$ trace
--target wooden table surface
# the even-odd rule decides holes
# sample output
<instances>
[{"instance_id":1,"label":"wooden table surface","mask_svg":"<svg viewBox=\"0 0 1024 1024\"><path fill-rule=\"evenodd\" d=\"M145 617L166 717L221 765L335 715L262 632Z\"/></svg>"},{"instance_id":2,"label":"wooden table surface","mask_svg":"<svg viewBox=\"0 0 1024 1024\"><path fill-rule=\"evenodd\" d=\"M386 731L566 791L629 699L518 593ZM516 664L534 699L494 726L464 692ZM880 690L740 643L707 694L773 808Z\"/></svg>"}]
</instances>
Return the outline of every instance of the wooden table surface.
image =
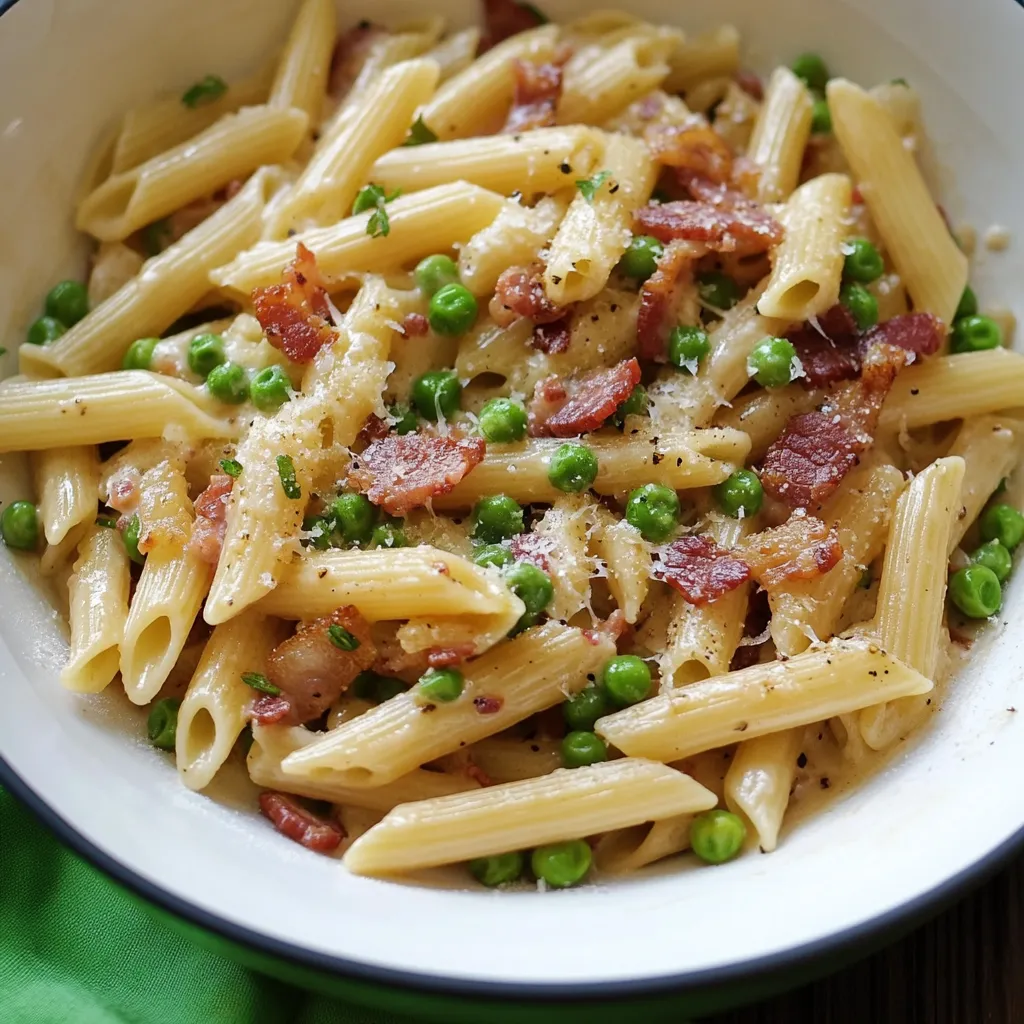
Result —
<instances>
[{"instance_id":1,"label":"wooden table surface","mask_svg":"<svg viewBox=\"0 0 1024 1024\"><path fill-rule=\"evenodd\" d=\"M1024 857L1020 858L982 887L936 919L912 932L903 940L864 961L823 980L757 1006L702 1020L699 1024L1024 1024Z\"/></svg>"}]
</instances>

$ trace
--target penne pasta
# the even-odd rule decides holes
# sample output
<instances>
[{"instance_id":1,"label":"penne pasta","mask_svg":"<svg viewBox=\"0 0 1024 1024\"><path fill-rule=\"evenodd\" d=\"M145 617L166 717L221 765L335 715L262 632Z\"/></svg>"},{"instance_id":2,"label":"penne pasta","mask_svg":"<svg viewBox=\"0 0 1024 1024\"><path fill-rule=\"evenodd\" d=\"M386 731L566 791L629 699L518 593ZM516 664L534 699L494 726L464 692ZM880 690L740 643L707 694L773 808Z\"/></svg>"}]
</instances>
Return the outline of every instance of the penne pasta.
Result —
<instances>
[{"instance_id":1,"label":"penne pasta","mask_svg":"<svg viewBox=\"0 0 1024 1024\"><path fill-rule=\"evenodd\" d=\"M293 25L277 67L268 102L269 106L305 112L310 127L316 124L320 116L328 79L337 30L335 7L331 0L304 0Z\"/></svg>"},{"instance_id":2,"label":"penne pasta","mask_svg":"<svg viewBox=\"0 0 1024 1024\"><path fill-rule=\"evenodd\" d=\"M810 93L802 81L789 68L779 67L773 73L768 83L763 104L757 118L747 152L748 158L760 168L757 191L758 197L762 202L780 202L789 198L797 184L804 152L810 135L813 104Z\"/></svg>"}]
</instances>

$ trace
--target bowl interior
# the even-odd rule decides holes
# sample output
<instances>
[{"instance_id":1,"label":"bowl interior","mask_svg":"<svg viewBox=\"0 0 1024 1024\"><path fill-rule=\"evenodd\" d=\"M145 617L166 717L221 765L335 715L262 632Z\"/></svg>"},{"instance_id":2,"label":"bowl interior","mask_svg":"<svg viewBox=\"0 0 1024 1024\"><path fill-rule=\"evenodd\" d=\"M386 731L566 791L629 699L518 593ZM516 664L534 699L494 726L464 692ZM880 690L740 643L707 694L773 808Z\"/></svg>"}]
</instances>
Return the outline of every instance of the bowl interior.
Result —
<instances>
[{"instance_id":1,"label":"bowl interior","mask_svg":"<svg viewBox=\"0 0 1024 1024\"><path fill-rule=\"evenodd\" d=\"M922 739L898 752L886 768L789 833L773 856L750 855L712 871L677 865L623 881L549 895L450 891L351 877L333 860L314 857L253 819L251 807L216 802L180 787L170 761L143 741L139 713L115 699L88 700L63 692L56 679L66 648L63 625L20 559L0 552L0 684L6 700L0 720L0 753L12 771L86 839L168 894L255 934L357 964L455 980L555 985L696 976L820 942L893 911L957 876L1024 827L1024 787L1001 782L1024 775L1024 702L1021 634L1009 625L1024 606L1024 580L1012 584L999 622L956 680ZM15 372L15 349L50 282L83 272L85 249L73 233L69 214L94 145L129 106L215 71L229 78L255 69L272 55L292 15L292 3L253 5L245 0L78 0L20 0L0 18L0 217L5 241L0 270L0 325L4 375ZM1018 186L1024 139L1007 128L1017 122L1017 98L1024 93L1024 15L1006 0L773 0L771 4L728 0L627 0L622 5L647 17L694 30L732 20L743 32L748 64L763 71L805 49L820 50L833 70L869 85L902 75L922 93L945 205L956 224L1005 225L1016 241L998 256L979 247L972 274L984 303L1009 306L1022 316L1024 205ZM417 0L353 0L344 4L344 24L364 16L392 24L423 15ZM20 497L25 483L20 459L5 458L0 467L0 498ZM431 9L466 24L476 8L465 0L440 0ZM554 18L583 12L586 0L547 0L543 6Z\"/></svg>"}]
</instances>

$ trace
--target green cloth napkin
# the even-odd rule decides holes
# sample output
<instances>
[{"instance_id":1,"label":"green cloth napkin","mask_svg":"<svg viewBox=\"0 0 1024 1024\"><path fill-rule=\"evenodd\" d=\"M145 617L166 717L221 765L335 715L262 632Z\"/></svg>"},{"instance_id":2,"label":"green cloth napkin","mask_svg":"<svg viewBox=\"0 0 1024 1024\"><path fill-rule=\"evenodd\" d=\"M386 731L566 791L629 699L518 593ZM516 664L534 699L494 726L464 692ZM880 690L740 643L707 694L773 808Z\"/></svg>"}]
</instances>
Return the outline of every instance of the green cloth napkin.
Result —
<instances>
[{"instance_id":1,"label":"green cloth napkin","mask_svg":"<svg viewBox=\"0 0 1024 1024\"><path fill-rule=\"evenodd\" d=\"M63 846L13 797L0 788L0 1020L5 1024L346 1024L401 1024L398 1018L347 1007L325 997L303 993L193 945L145 910L137 900Z\"/></svg>"}]
</instances>

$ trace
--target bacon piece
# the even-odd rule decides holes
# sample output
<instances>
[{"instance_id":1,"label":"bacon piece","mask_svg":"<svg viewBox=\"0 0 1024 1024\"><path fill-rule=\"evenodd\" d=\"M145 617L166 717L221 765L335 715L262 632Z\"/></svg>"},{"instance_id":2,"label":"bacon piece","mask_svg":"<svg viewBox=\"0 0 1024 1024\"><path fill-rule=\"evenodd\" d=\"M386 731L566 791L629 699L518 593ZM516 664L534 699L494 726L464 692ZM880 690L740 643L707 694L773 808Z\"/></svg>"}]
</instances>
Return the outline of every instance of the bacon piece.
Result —
<instances>
[{"instance_id":1,"label":"bacon piece","mask_svg":"<svg viewBox=\"0 0 1024 1024\"><path fill-rule=\"evenodd\" d=\"M554 125L556 107L561 96L563 80L563 69L560 64L552 63L536 64L518 59L514 61L515 83L514 99L503 130L506 135Z\"/></svg>"},{"instance_id":2,"label":"bacon piece","mask_svg":"<svg viewBox=\"0 0 1024 1024\"><path fill-rule=\"evenodd\" d=\"M476 653L475 645L471 643L456 645L449 648L430 648L427 653L427 662L430 667L444 667L459 664L471 657Z\"/></svg>"},{"instance_id":3,"label":"bacon piece","mask_svg":"<svg viewBox=\"0 0 1024 1024\"><path fill-rule=\"evenodd\" d=\"M829 528L821 519L795 512L786 523L750 536L740 544L738 550L749 567L752 575L768 591L788 580L806 580L813 579L830 571L842 557L843 551L836 528Z\"/></svg>"},{"instance_id":4,"label":"bacon piece","mask_svg":"<svg viewBox=\"0 0 1024 1024\"><path fill-rule=\"evenodd\" d=\"M513 35L537 27L546 21L536 8L531 5L510 0L483 0L485 27L478 53L483 53Z\"/></svg>"},{"instance_id":5,"label":"bacon piece","mask_svg":"<svg viewBox=\"0 0 1024 1024\"><path fill-rule=\"evenodd\" d=\"M473 699L473 704L478 713L485 715L494 714L501 710L503 703L503 698L499 696L480 696Z\"/></svg>"},{"instance_id":6,"label":"bacon piece","mask_svg":"<svg viewBox=\"0 0 1024 1024\"><path fill-rule=\"evenodd\" d=\"M571 377L566 380L551 378L538 384L529 412L529 432L531 436L572 437L598 429L632 393L641 376L638 362L634 357L609 368L602 367L594 369L579 377Z\"/></svg>"},{"instance_id":7,"label":"bacon piece","mask_svg":"<svg viewBox=\"0 0 1024 1024\"><path fill-rule=\"evenodd\" d=\"M314 254L301 242L297 244L296 258L284 271L282 284L256 288L251 292L256 315L271 345L284 352L290 360L302 364L311 362L319 351L333 340L332 321L323 280L317 267Z\"/></svg>"},{"instance_id":8,"label":"bacon piece","mask_svg":"<svg viewBox=\"0 0 1024 1024\"><path fill-rule=\"evenodd\" d=\"M351 483L368 495L371 501L393 515L400 516L415 508L425 506L431 498L451 491L484 457L486 446L482 438L465 436L453 431L443 436L418 432L401 436L392 434L374 443L357 457L349 474Z\"/></svg>"},{"instance_id":9,"label":"bacon piece","mask_svg":"<svg viewBox=\"0 0 1024 1024\"><path fill-rule=\"evenodd\" d=\"M506 327L521 317L528 317L538 324L552 323L561 319L566 315L566 311L549 300L544 290L540 268L515 266L503 272L496 283L494 296L489 305L491 316L499 326Z\"/></svg>"},{"instance_id":10,"label":"bacon piece","mask_svg":"<svg viewBox=\"0 0 1024 1024\"><path fill-rule=\"evenodd\" d=\"M750 568L745 563L717 545L711 537L701 535L680 538L662 551L660 564L655 566L654 577L666 582L679 592L688 603L699 606L711 603L740 586L751 578Z\"/></svg>"},{"instance_id":11,"label":"bacon piece","mask_svg":"<svg viewBox=\"0 0 1024 1024\"><path fill-rule=\"evenodd\" d=\"M754 72L747 70L739 70L735 76L735 80L740 89L757 101L762 101L764 97L764 90L761 78Z\"/></svg>"},{"instance_id":12,"label":"bacon piece","mask_svg":"<svg viewBox=\"0 0 1024 1024\"><path fill-rule=\"evenodd\" d=\"M671 242L657 259L656 272L642 284L637 320L637 335L639 355L646 360L664 362L667 354L667 338L672 325L672 316L677 292L686 270L692 268L692 253L687 243Z\"/></svg>"},{"instance_id":13,"label":"bacon piece","mask_svg":"<svg viewBox=\"0 0 1024 1024\"><path fill-rule=\"evenodd\" d=\"M260 810L271 822L276 830L286 837L315 852L327 853L336 849L345 837L345 833L339 824L323 819L301 805L296 798L279 792L267 790L261 793L259 799Z\"/></svg>"},{"instance_id":14,"label":"bacon piece","mask_svg":"<svg viewBox=\"0 0 1024 1024\"><path fill-rule=\"evenodd\" d=\"M762 252L780 244L785 230L761 206L735 193L741 202L712 204L707 202L687 200L644 206L634 214L634 229L636 233L650 235L665 243L675 240L686 240L703 243L711 250L719 252L734 252L745 255Z\"/></svg>"},{"instance_id":15,"label":"bacon piece","mask_svg":"<svg viewBox=\"0 0 1024 1024\"><path fill-rule=\"evenodd\" d=\"M857 327L845 306L837 304L817 319L817 327L808 322L790 331L786 336L792 342L806 374L800 380L806 386L818 388L857 377L860 365L857 348Z\"/></svg>"},{"instance_id":16,"label":"bacon piece","mask_svg":"<svg viewBox=\"0 0 1024 1024\"><path fill-rule=\"evenodd\" d=\"M681 125L651 125L645 130L644 137L654 159L665 165L698 175L717 184L727 184L732 178L733 158L731 150L725 141L703 117L694 117L688 123Z\"/></svg>"},{"instance_id":17,"label":"bacon piece","mask_svg":"<svg viewBox=\"0 0 1024 1024\"><path fill-rule=\"evenodd\" d=\"M386 30L367 21L362 22L339 36L333 50L327 88L328 94L335 100L342 100L348 93L360 74L374 44L387 34Z\"/></svg>"},{"instance_id":18,"label":"bacon piece","mask_svg":"<svg viewBox=\"0 0 1024 1024\"><path fill-rule=\"evenodd\" d=\"M931 355L938 351L941 346L944 332L942 322L933 315L925 313L911 313L894 317L868 330L861 338L861 351L866 351L878 344L887 344L921 356Z\"/></svg>"},{"instance_id":19,"label":"bacon piece","mask_svg":"<svg viewBox=\"0 0 1024 1024\"><path fill-rule=\"evenodd\" d=\"M571 341L571 332L572 316L566 316L559 320L551 323L539 324L535 327L531 341L532 346L536 349L550 355L562 353L568 349Z\"/></svg>"},{"instance_id":20,"label":"bacon piece","mask_svg":"<svg viewBox=\"0 0 1024 1024\"><path fill-rule=\"evenodd\" d=\"M510 543L510 550L515 560L527 562L548 573L552 570L549 555L555 550L555 541L551 537L536 533L522 533L513 537Z\"/></svg>"},{"instance_id":21,"label":"bacon piece","mask_svg":"<svg viewBox=\"0 0 1024 1024\"><path fill-rule=\"evenodd\" d=\"M626 621L624 614L621 609L615 609L606 620L601 620L595 627L581 630L586 640L593 645L598 645L603 637L607 637L617 643L624 636L631 632L632 627Z\"/></svg>"},{"instance_id":22,"label":"bacon piece","mask_svg":"<svg viewBox=\"0 0 1024 1024\"><path fill-rule=\"evenodd\" d=\"M196 518L192 525L190 547L201 560L215 566L219 560L226 529L226 508L233 484L233 478L226 474L215 474L210 477L209 485L197 498L194 504Z\"/></svg>"},{"instance_id":23,"label":"bacon piece","mask_svg":"<svg viewBox=\"0 0 1024 1024\"><path fill-rule=\"evenodd\" d=\"M359 673L369 668L376 660L376 650L371 637L370 626L354 606L344 606L326 616L299 625L294 635L276 647L268 656L266 674L269 680L280 689L290 705L288 720L294 725L316 718L329 708L348 687ZM353 651L342 650L333 643L327 630L335 625L347 630L359 643Z\"/></svg>"},{"instance_id":24,"label":"bacon piece","mask_svg":"<svg viewBox=\"0 0 1024 1024\"><path fill-rule=\"evenodd\" d=\"M357 441L365 446L384 437L389 433L390 427L388 422L371 413L367 418L357 437Z\"/></svg>"},{"instance_id":25,"label":"bacon piece","mask_svg":"<svg viewBox=\"0 0 1024 1024\"><path fill-rule=\"evenodd\" d=\"M417 337L424 336L429 333L429 322L426 316L422 314L413 312L406 315L403 320L402 327L403 334L407 337Z\"/></svg>"},{"instance_id":26,"label":"bacon piece","mask_svg":"<svg viewBox=\"0 0 1024 1024\"><path fill-rule=\"evenodd\" d=\"M251 719L263 725L271 725L283 722L290 717L292 709L291 703L286 697L262 694L253 701L249 713Z\"/></svg>"},{"instance_id":27,"label":"bacon piece","mask_svg":"<svg viewBox=\"0 0 1024 1024\"><path fill-rule=\"evenodd\" d=\"M139 498L139 486L141 475L138 470L133 467L126 467L110 480L107 504L115 510L126 514L134 512L138 504Z\"/></svg>"}]
</instances>

